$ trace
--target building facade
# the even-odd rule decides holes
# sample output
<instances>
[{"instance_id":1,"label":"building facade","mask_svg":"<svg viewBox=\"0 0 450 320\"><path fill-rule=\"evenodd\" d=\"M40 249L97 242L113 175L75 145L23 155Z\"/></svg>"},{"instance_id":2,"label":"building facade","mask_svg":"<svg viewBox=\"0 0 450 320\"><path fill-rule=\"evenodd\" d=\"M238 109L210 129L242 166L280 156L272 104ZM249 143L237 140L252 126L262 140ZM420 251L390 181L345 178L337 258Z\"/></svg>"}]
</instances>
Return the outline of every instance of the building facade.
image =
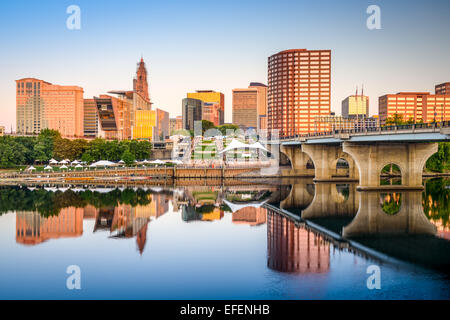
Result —
<instances>
[{"instance_id":1,"label":"building facade","mask_svg":"<svg viewBox=\"0 0 450 320\"><path fill-rule=\"evenodd\" d=\"M435 95L425 95L422 102L423 108L423 114L424 122L430 123L433 122L450 121L450 94L437 94Z\"/></svg>"},{"instance_id":2,"label":"building facade","mask_svg":"<svg viewBox=\"0 0 450 320\"><path fill-rule=\"evenodd\" d=\"M328 131L326 127L314 128L314 117L322 115L329 115L331 107L330 103L331 93L331 50L317 50L293 49L277 53L268 58L268 100L267 123L269 131L278 130L280 137L298 134L306 134L316 131Z\"/></svg>"},{"instance_id":3,"label":"building facade","mask_svg":"<svg viewBox=\"0 0 450 320\"><path fill-rule=\"evenodd\" d=\"M155 129L153 135L153 141L160 141L164 142L170 135L169 128L170 127L169 122L169 113L163 110L157 108L155 111L156 111L156 124Z\"/></svg>"},{"instance_id":4,"label":"building facade","mask_svg":"<svg viewBox=\"0 0 450 320\"><path fill-rule=\"evenodd\" d=\"M94 99L84 99L84 119L83 123L84 137L93 138L97 137L98 135L98 118L97 107L96 103Z\"/></svg>"},{"instance_id":5,"label":"building facade","mask_svg":"<svg viewBox=\"0 0 450 320\"><path fill-rule=\"evenodd\" d=\"M422 122L427 122L423 114L423 100L425 96L429 95L429 92L401 92L396 94L389 94L379 97L379 115L380 125L385 125L387 119L392 117L396 114L401 115L404 121L410 121L414 123L424 121Z\"/></svg>"},{"instance_id":6,"label":"building facade","mask_svg":"<svg viewBox=\"0 0 450 320\"><path fill-rule=\"evenodd\" d=\"M350 117L357 117L362 116L369 117L369 97L362 95L351 95L342 101L342 108L341 113L344 118Z\"/></svg>"},{"instance_id":7,"label":"building facade","mask_svg":"<svg viewBox=\"0 0 450 320\"><path fill-rule=\"evenodd\" d=\"M132 106L127 100L114 97L107 95L100 95L100 97L93 97L96 103L99 120L99 136L108 139L113 139L122 140L131 139L132 135L131 124L131 115L130 111Z\"/></svg>"},{"instance_id":8,"label":"building facade","mask_svg":"<svg viewBox=\"0 0 450 320\"><path fill-rule=\"evenodd\" d=\"M25 78L16 81L16 131L20 134L39 134L41 130L47 128L59 131L63 137L81 137L85 134L83 130L84 114L83 88L76 86L66 86L54 85L45 81L33 78Z\"/></svg>"},{"instance_id":9,"label":"building facade","mask_svg":"<svg viewBox=\"0 0 450 320\"><path fill-rule=\"evenodd\" d=\"M267 86L259 83L251 83L247 89L233 89L232 105L233 111L233 124L246 128L264 129L266 128L265 117L267 110Z\"/></svg>"},{"instance_id":10,"label":"building facade","mask_svg":"<svg viewBox=\"0 0 450 320\"><path fill-rule=\"evenodd\" d=\"M203 102L202 115L202 120L207 120L213 122L216 126L224 124L225 108L225 103L224 94L220 92L216 92L212 90L198 90L194 93L188 93L186 98L191 98L200 100Z\"/></svg>"},{"instance_id":11,"label":"building facade","mask_svg":"<svg viewBox=\"0 0 450 320\"><path fill-rule=\"evenodd\" d=\"M152 110L135 110L135 120L133 128L133 139L153 141L153 136L156 125L156 111Z\"/></svg>"},{"instance_id":12,"label":"building facade","mask_svg":"<svg viewBox=\"0 0 450 320\"><path fill-rule=\"evenodd\" d=\"M446 95L450 94L450 82L446 82L435 86L435 94L438 95Z\"/></svg>"},{"instance_id":13,"label":"building facade","mask_svg":"<svg viewBox=\"0 0 450 320\"><path fill-rule=\"evenodd\" d=\"M182 128L188 130L194 130L194 125L195 121L201 121L203 112L202 107L203 109L203 104L202 100L190 98L186 98L182 100Z\"/></svg>"}]
</instances>

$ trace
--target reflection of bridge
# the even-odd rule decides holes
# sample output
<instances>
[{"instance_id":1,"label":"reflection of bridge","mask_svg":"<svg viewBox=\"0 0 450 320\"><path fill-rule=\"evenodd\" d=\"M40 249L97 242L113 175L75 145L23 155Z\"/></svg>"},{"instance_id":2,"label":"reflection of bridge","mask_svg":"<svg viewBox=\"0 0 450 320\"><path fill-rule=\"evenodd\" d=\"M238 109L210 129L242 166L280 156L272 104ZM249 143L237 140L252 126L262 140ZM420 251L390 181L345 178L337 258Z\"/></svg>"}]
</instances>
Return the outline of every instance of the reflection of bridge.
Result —
<instances>
[{"instance_id":1,"label":"reflection of bridge","mask_svg":"<svg viewBox=\"0 0 450 320\"><path fill-rule=\"evenodd\" d=\"M427 124L377 128L370 131L361 131L347 130L304 136L287 137L271 145L271 152L277 154L277 146L281 144L280 151L288 157L291 163L292 169L288 174L293 175L311 175L312 170L308 163L313 161L315 181L334 181L338 180L351 181L359 181L359 190L378 190L388 188L422 190L422 173L427 159L437 151L437 141L450 141L450 121L438 124ZM400 168L402 176L402 185L395 187L380 186L380 173L387 164L395 164ZM348 164L348 169L344 179L337 168L337 164L340 159L345 160Z\"/></svg>"},{"instance_id":2,"label":"reflection of bridge","mask_svg":"<svg viewBox=\"0 0 450 320\"><path fill-rule=\"evenodd\" d=\"M295 224L297 228L308 228L318 233L328 241L335 240L339 248L346 244L351 251L383 261L399 259L446 271L450 270L450 242L446 240L436 237L436 228L425 216L422 204L422 192L414 191L389 191L394 192L395 197L387 197L385 192L365 191L357 192L355 184L342 185L334 183L317 183L313 185L314 196L311 196L311 183L306 180L292 186L291 192L285 200L281 202L279 207L268 204L269 214L280 214ZM386 199L396 198L398 210L388 211L383 205Z\"/></svg>"}]
</instances>

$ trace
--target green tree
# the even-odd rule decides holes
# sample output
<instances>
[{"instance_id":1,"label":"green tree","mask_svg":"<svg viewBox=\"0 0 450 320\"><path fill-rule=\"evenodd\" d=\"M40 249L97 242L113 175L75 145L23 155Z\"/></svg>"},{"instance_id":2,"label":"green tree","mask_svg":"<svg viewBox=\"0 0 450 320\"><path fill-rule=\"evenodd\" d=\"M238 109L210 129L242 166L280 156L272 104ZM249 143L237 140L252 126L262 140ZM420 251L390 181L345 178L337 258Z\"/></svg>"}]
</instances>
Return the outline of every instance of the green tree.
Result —
<instances>
[{"instance_id":1,"label":"green tree","mask_svg":"<svg viewBox=\"0 0 450 320\"><path fill-rule=\"evenodd\" d=\"M125 150L122 155L122 159L125 163L127 165L131 165L133 164L135 160L135 157L129 150Z\"/></svg>"}]
</instances>

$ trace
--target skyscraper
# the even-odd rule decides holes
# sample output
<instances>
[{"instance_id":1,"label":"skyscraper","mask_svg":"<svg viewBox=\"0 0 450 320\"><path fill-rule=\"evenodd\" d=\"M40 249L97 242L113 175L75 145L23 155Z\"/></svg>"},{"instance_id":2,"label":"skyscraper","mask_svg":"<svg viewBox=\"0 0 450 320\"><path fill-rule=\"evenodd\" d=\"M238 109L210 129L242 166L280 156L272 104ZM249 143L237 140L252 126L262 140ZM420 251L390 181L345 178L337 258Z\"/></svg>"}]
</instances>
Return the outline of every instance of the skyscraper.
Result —
<instances>
[{"instance_id":1,"label":"skyscraper","mask_svg":"<svg viewBox=\"0 0 450 320\"><path fill-rule=\"evenodd\" d=\"M317 50L293 49L280 52L269 57L268 60L268 114L267 121L269 130L279 130L280 136L288 136L298 134L306 134L315 131L314 120L317 116L330 114L331 81L331 50ZM319 126L316 130L321 131L327 130L326 126Z\"/></svg>"},{"instance_id":2,"label":"skyscraper","mask_svg":"<svg viewBox=\"0 0 450 320\"><path fill-rule=\"evenodd\" d=\"M98 116L97 107L96 103L94 99L84 99L84 119L83 124L84 136L87 137L97 137L98 135Z\"/></svg>"},{"instance_id":3,"label":"skyscraper","mask_svg":"<svg viewBox=\"0 0 450 320\"><path fill-rule=\"evenodd\" d=\"M202 121L202 108L203 104L202 100L190 98L186 98L182 100L182 128L188 130L194 130L194 121Z\"/></svg>"},{"instance_id":4,"label":"skyscraper","mask_svg":"<svg viewBox=\"0 0 450 320\"><path fill-rule=\"evenodd\" d=\"M17 133L22 134L38 134L44 128L58 130L63 137L82 137L84 134L83 127L84 115L83 88L76 86L65 86L55 85L45 81L33 78L25 78L16 81L16 121Z\"/></svg>"},{"instance_id":5,"label":"skyscraper","mask_svg":"<svg viewBox=\"0 0 450 320\"><path fill-rule=\"evenodd\" d=\"M213 122L215 126L224 124L224 117L225 113L224 108L225 105L224 100L224 93L216 92L212 90L198 90L194 93L188 93L187 98L199 99L203 102L202 115L202 120L207 120Z\"/></svg>"},{"instance_id":6,"label":"skyscraper","mask_svg":"<svg viewBox=\"0 0 450 320\"><path fill-rule=\"evenodd\" d=\"M140 61L137 65L137 69L136 76L133 81L133 91L138 93L139 94L146 100L150 102L150 101L147 76L148 76L146 66L142 57Z\"/></svg>"},{"instance_id":7,"label":"skyscraper","mask_svg":"<svg viewBox=\"0 0 450 320\"><path fill-rule=\"evenodd\" d=\"M265 118L267 107L267 88L264 84L252 82L247 89L233 89L233 124L248 128L265 129ZM261 121L263 122L261 126Z\"/></svg>"},{"instance_id":8,"label":"skyscraper","mask_svg":"<svg viewBox=\"0 0 450 320\"><path fill-rule=\"evenodd\" d=\"M367 118L369 115L369 97L361 95L351 95L342 101L342 116L346 118L350 117L354 117L363 116Z\"/></svg>"}]
</instances>

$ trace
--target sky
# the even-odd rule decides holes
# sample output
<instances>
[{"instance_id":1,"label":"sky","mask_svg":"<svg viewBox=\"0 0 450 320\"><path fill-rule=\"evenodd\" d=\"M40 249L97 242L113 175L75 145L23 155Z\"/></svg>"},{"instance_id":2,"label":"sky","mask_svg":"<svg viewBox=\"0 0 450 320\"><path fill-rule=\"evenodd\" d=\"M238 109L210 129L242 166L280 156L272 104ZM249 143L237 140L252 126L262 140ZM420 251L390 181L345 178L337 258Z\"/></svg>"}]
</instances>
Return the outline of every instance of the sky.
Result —
<instances>
[{"instance_id":1,"label":"sky","mask_svg":"<svg viewBox=\"0 0 450 320\"><path fill-rule=\"evenodd\" d=\"M253 81L267 83L267 57L283 50L298 48L332 50L332 111L340 114L342 100L364 84L364 93L370 97L370 114L378 114L378 96L403 91L433 91L436 84L450 81L450 1L386 0L382 1L320 0L309 1L265 0L192 1L182 0L146 1L40 0L2 1L0 6L0 125L15 129L15 80L27 77L35 77L55 84L80 86L84 88L84 97L89 98L115 90L131 90L137 62L143 57L148 68L150 95L155 107L168 111L171 117L181 115L181 102L186 93L201 89L210 89L225 93L225 122L232 122L232 88L246 88ZM67 9L71 5L78 5L81 10L81 30L70 30L66 27ZM369 30L365 24L370 15L366 12L368 5L379 5L381 12L381 30Z\"/></svg>"}]
</instances>

